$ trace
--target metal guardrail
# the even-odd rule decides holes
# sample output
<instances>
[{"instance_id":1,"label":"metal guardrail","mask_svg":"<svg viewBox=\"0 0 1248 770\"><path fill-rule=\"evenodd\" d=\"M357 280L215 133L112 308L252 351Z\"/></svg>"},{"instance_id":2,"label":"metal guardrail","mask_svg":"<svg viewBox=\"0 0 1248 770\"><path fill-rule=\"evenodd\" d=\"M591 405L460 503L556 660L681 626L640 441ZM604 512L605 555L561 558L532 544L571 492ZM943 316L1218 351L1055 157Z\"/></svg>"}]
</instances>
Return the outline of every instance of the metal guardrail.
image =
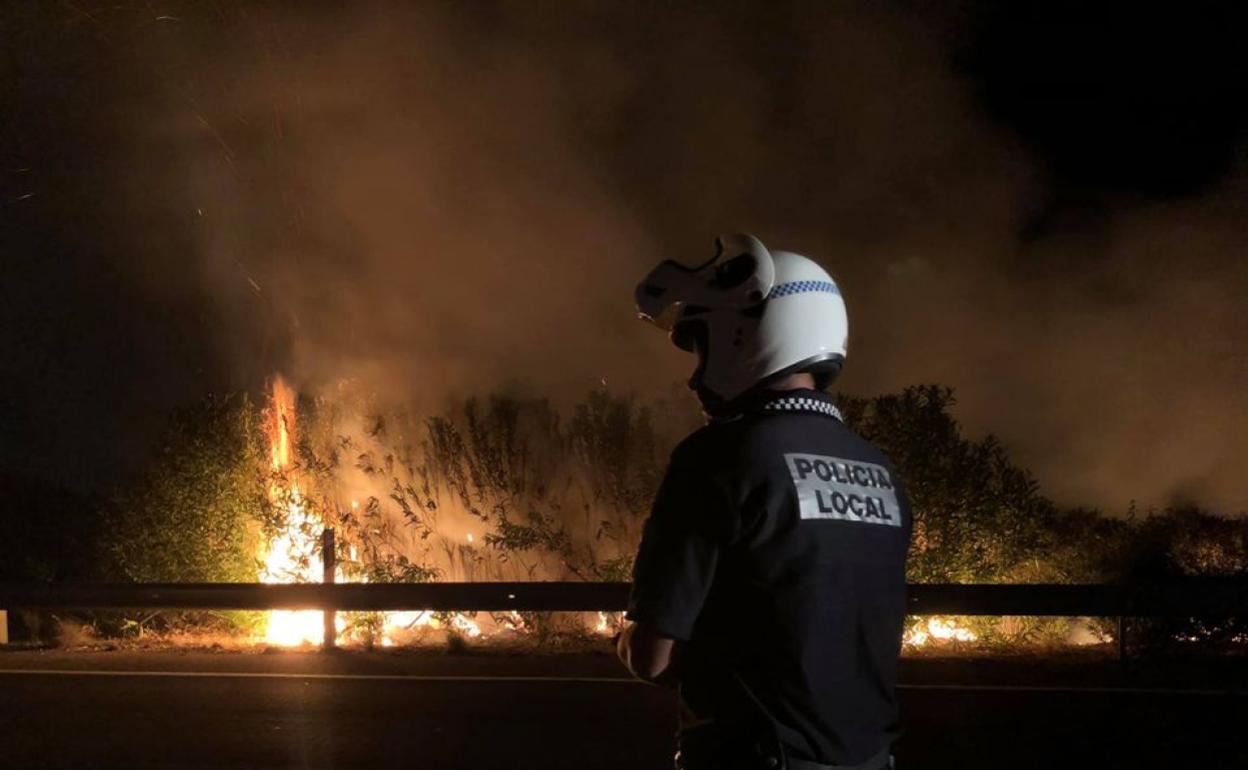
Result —
<instances>
[{"instance_id":1,"label":"metal guardrail","mask_svg":"<svg viewBox=\"0 0 1248 770\"><path fill-rule=\"evenodd\" d=\"M330 584L126 584L0 585L0 607L34 609L159 609L393 611L402 610L469 611L618 611L626 608L629 586L621 583L548 582L494 583Z\"/></svg>"},{"instance_id":2,"label":"metal guardrail","mask_svg":"<svg viewBox=\"0 0 1248 770\"><path fill-rule=\"evenodd\" d=\"M449 611L624 611L628 605L629 583L529 582L386 584L334 584L332 562L325 569L325 583L284 585L215 583L121 584L0 584L0 609L51 609L284 610L324 610L324 648L336 646L335 612L418 610ZM1180 585L912 584L906 588L909 615L943 615L1117 617L1117 644L1120 660L1127 660L1127 617L1231 617L1248 615L1248 586L1244 582L1203 581ZM331 533L327 532L328 553L333 553Z\"/></svg>"},{"instance_id":3,"label":"metal guardrail","mask_svg":"<svg viewBox=\"0 0 1248 770\"><path fill-rule=\"evenodd\" d=\"M913 584L908 587L909 610L913 614L948 614L994 616L1140 617L1187 617L1198 616L1225 617L1248 614L1248 583L1241 581L1203 580L1180 584Z\"/></svg>"},{"instance_id":4,"label":"metal guardrail","mask_svg":"<svg viewBox=\"0 0 1248 770\"><path fill-rule=\"evenodd\" d=\"M131 584L0 584L0 643L7 641L6 609L187 610L323 610L323 646L331 649L336 643L336 611L585 611L616 612L627 609L630 586L626 583L551 582L491 582L379 584L336 584L336 533L332 527L321 532L322 583L288 584L199 583ZM1125 659L1127 645L1124 618L1147 616L1236 616L1248 613L1248 581L1200 580L1177 585L911 584L906 587L909 615L1064 616L1118 617L1118 650Z\"/></svg>"},{"instance_id":5,"label":"metal guardrail","mask_svg":"<svg viewBox=\"0 0 1248 770\"><path fill-rule=\"evenodd\" d=\"M291 584L179 583L157 584L0 584L0 609L333 610L350 611L436 610L441 611L621 611L626 609L629 587L626 583L549 582L474 582L464 583L370 584ZM1210 581L1192 585L912 584L908 587L908 612L915 615L947 614L991 616L1078 616L1127 617L1248 615L1248 584Z\"/></svg>"}]
</instances>

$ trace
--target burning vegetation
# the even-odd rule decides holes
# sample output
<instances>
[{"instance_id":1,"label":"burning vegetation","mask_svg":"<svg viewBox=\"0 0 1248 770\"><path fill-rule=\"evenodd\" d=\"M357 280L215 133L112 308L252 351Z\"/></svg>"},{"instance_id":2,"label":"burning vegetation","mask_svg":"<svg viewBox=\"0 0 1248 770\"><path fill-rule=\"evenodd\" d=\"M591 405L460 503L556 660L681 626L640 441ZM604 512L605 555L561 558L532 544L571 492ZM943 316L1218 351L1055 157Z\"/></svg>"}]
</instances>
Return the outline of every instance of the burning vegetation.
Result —
<instances>
[{"instance_id":1,"label":"burning vegetation","mask_svg":"<svg viewBox=\"0 0 1248 770\"><path fill-rule=\"evenodd\" d=\"M685 399L644 403L599 390L563 412L544 399L494 393L428 415L377 403L349 381L315 395L301 394L277 377L259 406L245 394L213 399L175 415L150 469L103 505L101 547L74 564L76 579L154 582L319 582L322 578L321 530L336 530L335 581L347 582L538 580L627 581L642 525L672 445L699 421ZM1011 462L999 442L964 438L950 413L951 391L925 387L869 399L841 398L847 421L892 456L914 502L915 530L909 569L912 582L1105 582L1119 580L1180 580L1248 575L1248 528L1243 521L1183 508L1126 517L1059 508L1040 494L1031 475ZM620 618L605 613L339 613L336 623L343 642L383 646L438 640L520 637L542 643L573 637L591 639L614 633ZM1047 643L1086 644L1113 639L1118 629L1107 620L931 617L908 621L905 640L910 649ZM93 618L100 632L131 633L191 626L230 630L236 637L279 646L320 642L323 617L314 612L170 614ZM1210 623L1178 619L1134 622L1131 638L1241 645L1248 636L1242 620ZM27 538L27 564L62 552Z\"/></svg>"},{"instance_id":2,"label":"burning vegetation","mask_svg":"<svg viewBox=\"0 0 1248 770\"><path fill-rule=\"evenodd\" d=\"M268 486L268 499L277 515L272 519L278 531L261 547L259 577L264 583L314 582L323 578L323 554L317 549L326 523L305 505L296 471L292 468L291 453L293 431L296 420L294 393L281 377L273 379L269 406L266 415L266 431L270 445L272 479ZM320 640L323 627L323 613L314 611L272 611L266 617L265 640L277 645L296 645Z\"/></svg>"},{"instance_id":3,"label":"burning vegetation","mask_svg":"<svg viewBox=\"0 0 1248 770\"><path fill-rule=\"evenodd\" d=\"M482 414L475 402L464 406L464 424L433 417L420 426L400 414L364 416L345 385L335 398L305 399L309 414L301 417L296 394L283 378L275 377L261 415L269 457L264 505L259 516L262 533L256 555L259 579L265 583L320 582L325 576L322 532L331 526L337 533L333 565L334 582L419 582L439 580L625 579L645 496L618 474L591 489L586 471L574 460L604 446L594 435L612 419L610 402L601 398L582 408L564 435L553 435L560 423L551 409L495 399ZM551 631L552 618L516 612L475 614L418 612L337 613L336 628L342 641L388 646L429 637L431 632L471 639L487 635ZM276 611L267 613L256 637L282 647L321 642L325 615L319 611ZM615 613L595 613L561 620L564 630L611 635L620 623ZM548 451L568 440L581 442L570 467ZM627 422L613 427L624 434L650 430ZM571 508L584 514L570 521L562 512ZM648 484L658 471L657 465L646 470ZM422 426L425 434L419 446L412 442Z\"/></svg>"},{"instance_id":4,"label":"burning vegetation","mask_svg":"<svg viewBox=\"0 0 1248 770\"><path fill-rule=\"evenodd\" d=\"M301 487L301 472L291 458L297 420L295 394L283 378L275 377L272 382L269 405L265 413L266 435L270 443L271 477L268 487L270 537L262 545L257 557L261 583L319 582L326 577L323 531L329 526L319 508L306 500ZM360 613L338 614L334 620L338 636L389 646L394 645L394 638L426 627L437 630L444 626L468 638L478 638L482 633L477 621L461 613L410 612ZM290 646L321 643L324 634L325 613L318 611L272 611L265 614L263 641L273 645ZM347 542L343 559L335 555L333 581L368 582L369 575L361 567L357 545ZM352 499L338 519L358 514L361 507L359 500ZM512 628L521 627L520 617L508 618ZM410 565L401 554L396 561L402 567ZM474 534L468 533L465 538L470 546L474 543ZM372 506L377 499L369 497Z\"/></svg>"}]
</instances>

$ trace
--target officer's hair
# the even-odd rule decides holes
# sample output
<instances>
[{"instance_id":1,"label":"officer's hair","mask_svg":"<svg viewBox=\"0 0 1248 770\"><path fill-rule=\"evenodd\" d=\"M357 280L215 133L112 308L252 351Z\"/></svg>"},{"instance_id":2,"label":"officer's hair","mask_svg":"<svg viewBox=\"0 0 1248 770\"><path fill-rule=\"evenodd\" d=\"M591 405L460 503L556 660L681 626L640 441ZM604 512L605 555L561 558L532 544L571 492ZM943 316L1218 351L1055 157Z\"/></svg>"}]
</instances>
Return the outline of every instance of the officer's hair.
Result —
<instances>
[{"instance_id":1,"label":"officer's hair","mask_svg":"<svg viewBox=\"0 0 1248 770\"><path fill-rule=\"evenodd\" d=\"M822 372L811 372L814 378L815 384L815 389L821 391L825 391L829 389L836 378L838 372L830 372L824 371Z\"/></svg>"},{"instance_id":2,"label":"officer's hair","mask_svg":"<svg viewBox=\"0 0 1248 770\"><path fill-rule=\"evenodd\" d=\"M837 359L823 361L801 370L813 376L816 389L822 391L828 390L841 372L843 360Z\"/></svg>"},{"instance_id":3,"label":"officer's hair","mask_svg":"<svg viewBox=\"0 0 1248 770\"><path fill-rule=\"evenodd\" d=\"M797 374L809 374L813 377L816 390L826 391L832 384L840 373L844 360L842 356L836 355L823 360L801 362L773 374L764 380L760 385L764 386L768 383L777 381L785 377Z\"/></svg>"}]
</instances>

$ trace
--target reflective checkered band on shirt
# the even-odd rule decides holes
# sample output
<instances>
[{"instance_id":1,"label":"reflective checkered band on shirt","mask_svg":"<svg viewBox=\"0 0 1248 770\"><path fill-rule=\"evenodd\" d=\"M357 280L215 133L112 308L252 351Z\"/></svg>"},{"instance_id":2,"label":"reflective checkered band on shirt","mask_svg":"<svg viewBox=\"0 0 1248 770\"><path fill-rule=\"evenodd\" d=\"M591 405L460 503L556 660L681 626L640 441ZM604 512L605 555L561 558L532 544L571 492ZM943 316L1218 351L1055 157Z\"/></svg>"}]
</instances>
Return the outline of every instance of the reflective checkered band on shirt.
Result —
<instances>
[{"instance_id":1,"label":"reflective checkered band on shirt","mask_svg":"<svg viewBox=\"0 0 1248 770\"><path fill-rule=\"evenodd\" d=\"M835 283L828 281L802 280L774 285L768 294L766 299L772 299L801 293L816 292L839 294L839 290Z\"/></svg>"},{"instance_id":2,"label":"reflective checkered band on shirt","mask_svg":"<svg viewBox=\"0 0 1248 770\"><path fill-rule=\"evenodd\" d=\"M819 413L843 421L843 417L836 405L828 401L806 397L782 397L769 402L764 405L764 409L770 411L781 411L785 412L804 411Z\"/></svg>"}]
</instances>

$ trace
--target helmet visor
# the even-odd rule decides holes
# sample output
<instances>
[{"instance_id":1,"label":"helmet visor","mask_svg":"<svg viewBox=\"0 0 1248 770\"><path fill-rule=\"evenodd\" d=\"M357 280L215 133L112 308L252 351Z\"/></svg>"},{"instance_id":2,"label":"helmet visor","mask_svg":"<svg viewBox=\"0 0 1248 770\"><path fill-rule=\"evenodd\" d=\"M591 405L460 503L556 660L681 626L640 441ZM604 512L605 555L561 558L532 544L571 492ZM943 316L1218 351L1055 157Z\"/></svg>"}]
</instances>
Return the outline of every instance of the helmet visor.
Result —
<instances>
[{"instance_id":1,"label":"helmet visor","mask_svg":"<svg viewBox=\"0 0 1248 770\"><path fill-rule=\"evenodd\" d=\"M747 235L718 237L716 255L701 266L690 268L670 260L660 263L637 286L635 298L640 316L670 331L685 313L678 311L681 306L696 306L706 309L740 309L759 303L764 299L774 283L775 269L771 255L757 239Z\"/></svg>"}]
</instances>

